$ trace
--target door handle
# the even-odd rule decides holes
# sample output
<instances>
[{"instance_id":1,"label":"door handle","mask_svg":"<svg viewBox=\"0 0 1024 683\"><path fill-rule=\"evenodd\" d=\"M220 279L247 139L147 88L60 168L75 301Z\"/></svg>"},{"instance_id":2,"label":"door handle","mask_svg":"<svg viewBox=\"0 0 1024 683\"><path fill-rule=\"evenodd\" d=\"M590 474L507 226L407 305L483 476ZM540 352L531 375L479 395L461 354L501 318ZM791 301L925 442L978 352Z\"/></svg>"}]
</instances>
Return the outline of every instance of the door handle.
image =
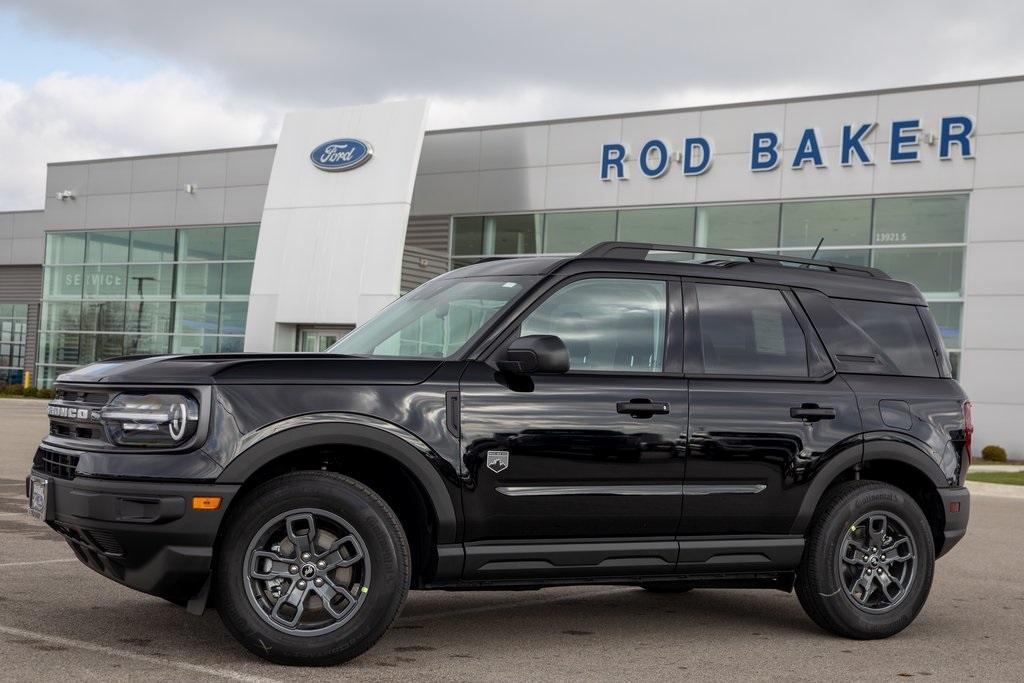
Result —
<instances>
[{"instance_id":1,"label":"door handle","mask_svg":"<svg viewBox=\"0 0 1024 683\"><path fill-rule=\"evenodd\" d=\"M670 410L670 405L666 402L655 402L645 399L633 399L629 401L617 402L616 407L618 413L631 415L635 417L650 417L657 414L669 414Z\"/></svg>"},{"instance_id":2,"label":"door handle","mask_svg":"<svg viewBox=\"0 0 1024 683\"><path fill-rule=\"evenodd\" d=\"M790 417L800 419L807 422L814 422L822 420L830 420L836 418L836 409L827 407L821 407L816 404L805 403L798 407L790 407Z\"/></svg>"}]
</instances>

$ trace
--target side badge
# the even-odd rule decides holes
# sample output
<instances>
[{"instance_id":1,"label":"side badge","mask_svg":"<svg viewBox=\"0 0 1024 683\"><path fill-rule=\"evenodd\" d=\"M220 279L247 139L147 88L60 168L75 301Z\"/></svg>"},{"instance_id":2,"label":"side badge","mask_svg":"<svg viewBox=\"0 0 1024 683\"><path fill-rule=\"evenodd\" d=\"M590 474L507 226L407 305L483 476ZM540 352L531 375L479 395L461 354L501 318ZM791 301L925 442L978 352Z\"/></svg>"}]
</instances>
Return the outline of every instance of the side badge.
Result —
<instances>
[{"instance_id":1,"label":"side badge","mask_svg":"<svg viewBox=\"0 0 1024 683\"><path fill-rule=\"evenodd\" d=\"M495 473L499 473L507 469L509 464L509 451L487 451L487 459L486 463L488 468Z\"/></svg>"}]
</instances>

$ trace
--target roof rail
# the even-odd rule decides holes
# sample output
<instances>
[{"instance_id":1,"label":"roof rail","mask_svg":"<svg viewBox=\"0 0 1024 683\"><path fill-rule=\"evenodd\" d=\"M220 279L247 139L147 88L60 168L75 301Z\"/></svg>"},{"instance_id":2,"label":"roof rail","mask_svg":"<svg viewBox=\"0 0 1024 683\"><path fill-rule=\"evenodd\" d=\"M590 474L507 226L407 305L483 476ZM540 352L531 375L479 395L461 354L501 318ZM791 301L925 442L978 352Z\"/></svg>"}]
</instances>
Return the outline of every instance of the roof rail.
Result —
<instances>
[{"instance_id":1,"label":"roof rail","mask_svg":"<svg viewBox=\"0 0 1024 683\"><path fill-rule=\"evenodd\" d=\"M690 246L664 245L644 243L620 242L602 242L579 254L576 258L582 259L586 258L636 260L646 260L650 252L675 252L745 259L751 263L774 265L791 263L810 268L814 267L838 273L889 279L886 273L876 268L812 259L742 251Z\"/></svg>"}]
</instances>

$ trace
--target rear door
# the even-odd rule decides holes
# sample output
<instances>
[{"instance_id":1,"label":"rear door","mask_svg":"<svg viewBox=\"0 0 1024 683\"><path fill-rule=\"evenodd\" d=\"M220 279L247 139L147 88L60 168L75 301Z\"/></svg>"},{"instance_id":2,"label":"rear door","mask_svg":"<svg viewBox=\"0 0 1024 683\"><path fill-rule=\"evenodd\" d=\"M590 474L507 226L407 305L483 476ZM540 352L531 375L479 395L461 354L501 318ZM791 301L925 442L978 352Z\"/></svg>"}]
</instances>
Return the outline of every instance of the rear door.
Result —
<instances>
[{"instance_id":1,"label":"rear door","mask_svg":"<svg viewBox=\"0 0 1024 683\"><path fill-rule=\"evenodd\" d=\"M842 378L836 375L821 343L792 292L784 288L696 281L683 283L686 319L684 364L689 378L690 432L684 487L684 507L680 528L680 535L789 534L807 488L818 469L833 455L847 448L860 448L861 422L854 393Z\"/></svg>"}]
</instances>

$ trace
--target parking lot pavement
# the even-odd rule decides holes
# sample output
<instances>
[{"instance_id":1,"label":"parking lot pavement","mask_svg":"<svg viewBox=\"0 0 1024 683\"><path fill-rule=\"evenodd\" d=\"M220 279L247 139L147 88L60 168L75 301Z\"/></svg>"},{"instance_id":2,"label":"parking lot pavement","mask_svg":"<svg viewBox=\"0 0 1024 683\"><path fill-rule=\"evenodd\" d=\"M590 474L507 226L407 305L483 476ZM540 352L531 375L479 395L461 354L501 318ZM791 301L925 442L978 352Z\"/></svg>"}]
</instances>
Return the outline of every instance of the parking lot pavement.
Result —
<instances>
[{"instance_id":1,"label":"parking lot pavement","mask_svg":"<svg viewBox=\"0 0 1024 683\"><path fill-rule=\"evenodd\" d=\"M510 678L632 680L661 678L850 680L923 678L938 679L1022 680L1024 653L1019 643L1024 627L1024 500L975 496L969 535L938 566L930 600L914 624L900 635L884 641L860 642L835 638L820 631L805 617L793 595L775 591L701 590L678 596L649 594L639 589L611 587L563 588L524 592L413 592L394 629L368 654L326 675L363 680L506 680ZM326 672L278 667L258 661L234 643L212 610L197 618L172 605L115 584L79 564L56 534L24 513L23 479L37 438L46 429L42 402L0 400L0 680L160 677L167 680L225 679L246 680L286 680L301 676L323 676Z\"/></svg>"}]
</instances>

